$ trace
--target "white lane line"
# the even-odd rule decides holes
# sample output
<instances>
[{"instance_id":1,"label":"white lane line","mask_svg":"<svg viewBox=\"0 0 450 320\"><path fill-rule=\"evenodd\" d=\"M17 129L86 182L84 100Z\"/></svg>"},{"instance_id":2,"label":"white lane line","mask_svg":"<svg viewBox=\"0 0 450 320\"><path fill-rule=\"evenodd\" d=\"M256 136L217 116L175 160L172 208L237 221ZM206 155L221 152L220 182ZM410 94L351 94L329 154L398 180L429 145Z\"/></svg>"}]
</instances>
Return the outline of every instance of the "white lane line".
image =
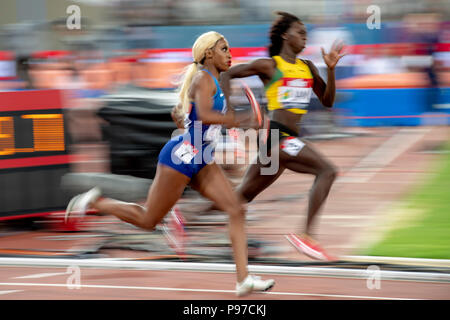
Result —
<instances>
[{"instance_id":1,"label":"white lane line","mask_svg":"<svg viewBox=\"0 0 450 320\"><path fill-rule=\"evenodd\" d=\"M221 272L232 273L236 272L235 264L217 263L171 262L155 261L138 261L83 259L55 259L33 258L0 258L0 265L7 266L29 266L66 267L71 266L97 268L130 269L148 270L210 272ZM271 274L284 275L349 278L366 279L369 275L368 271L364 269L353 269L330 267L297 267L262 265L249 265L249 272L259 274ZM450 282L450 273L430 272L394 271L380 270L380 280L387 280L424 281L445 282Z\"/></svg>"},{"instance_id":2,"label":"white lane line","mask_svg":"<svg viewBox=\"0 0 450 320\"><path fill-rule=\"evenodd\" d=\"M0 295L4 295L12 293L21 292L25 290L6 290L4 291L0 291Z\"/></svg>"},{"instance_id":3,"label":"white lane line","mask_svg":"<svg viewBox=\"0 0 450 320\"><path fill-rule=\"evenodd\" d=\"M64 275L65 275L69 274L65 272L63 273L42 273L29 275L23 276L15 277L12 279L33 279L49 277Z\"/></svg>"},{"instance_id":4,"label":"white lane line","mask_svg":"<svg viewBox=\"0 0 450 320\"><path fill-rule=\"evenodd\" d=\"M200 289L182 288L154 287L132 286L124 286L102 285L80 285L80 289L83 288L117 289L139 290L162 291L194 292L209 293L229 293L235 295L235 291L233 290ZM341 295L329 294L311 293L289 292L262 292L257 294L282 295L297 296L320 297L324 297L354 299L364 299L387 300L423 300L421 299L402 298L394 297L363 296L351 295ZM12 286L57 287L63 287L67 288L67 284L52 284L30 283L0 283L0 286Z\"/></svg>"},{"instance_id":5,"label":"white lane line","mask_svg":"<svg viewBox=\"0 0 450 320\"><path fill-rule=\"evenodd\" d=\"M348 261L364 262L383 263L389 263L398 264L428 266L439 267L450 268L450 259L436 259L416 258L394 257L369 256L368 256L341 256L341 259Z\"/></svg>"},{"instance_id":6,"label":"white lane line","mask_svg":"<svg viewBox=\"0 0 450 320\"><path fill-rule=\"evenodd\" d=\"M430 130L421 128L419 129L410 129L406 128L400 130L392 137L386 141L365 157L342 177L338 179L340 182L365 183L369 181L373 176L406 151L415 143L421 139Z\"/></svg>"}]
</instances>

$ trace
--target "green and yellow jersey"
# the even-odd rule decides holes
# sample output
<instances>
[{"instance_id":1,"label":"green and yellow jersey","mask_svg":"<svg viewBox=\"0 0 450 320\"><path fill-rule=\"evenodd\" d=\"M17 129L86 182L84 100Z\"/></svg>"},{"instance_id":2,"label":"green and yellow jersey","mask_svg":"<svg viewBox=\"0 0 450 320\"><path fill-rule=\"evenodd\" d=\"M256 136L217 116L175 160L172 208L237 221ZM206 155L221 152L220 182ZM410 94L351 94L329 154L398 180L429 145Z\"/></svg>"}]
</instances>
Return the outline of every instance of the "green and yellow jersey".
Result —
<instances>
[{"instance_id":1,"label":"green and yellow jersey","mask_svg":"<svg viewBox=\"0 0 450 320\"><path fill-rule=\"evenodd\" d=\"M308 65L300 59L296 59L296 63L294 64L287 62L279 56L272 56L276 63L276 70L272 79L265 87L265 91L268 104L268 110L285 109L296 114L305 114L309 105L311 97L313 85L313 75Z\"/></svg>"}]
</instances>

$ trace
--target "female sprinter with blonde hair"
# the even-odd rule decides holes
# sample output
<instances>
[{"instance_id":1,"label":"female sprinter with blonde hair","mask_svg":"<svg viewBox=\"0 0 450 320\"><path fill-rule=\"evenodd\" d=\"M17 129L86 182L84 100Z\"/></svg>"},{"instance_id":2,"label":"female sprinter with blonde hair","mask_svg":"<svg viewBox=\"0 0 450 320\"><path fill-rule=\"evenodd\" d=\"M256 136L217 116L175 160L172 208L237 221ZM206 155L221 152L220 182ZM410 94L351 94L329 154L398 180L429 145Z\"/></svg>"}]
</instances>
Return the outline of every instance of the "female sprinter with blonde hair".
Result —
<instances>
[{"instance_id":1,"label":"female sprinter with blonde hair","mask_svg":"<svg viewBox=\"0 0 450 320\"><path fill-rule=\"evenodd\" d=\"M234 127L239 126L232 111L227 111L225 99L217 80L221 72L228 70L231 65L231 56L228 43L222 35L216 32L207 32L198 37L193 46L192 51L194 61L185 70L183 81L179 88L180 101L175 111L179 116L184 114L185 124L185 133L170 140L160 151L156 174L148 193L148 197L144 206L102 197L99 188L94 188L83 194L73 197L66 210L66 220L71 213L77 212L82 214L89 208L93 208L104 214L111 214L124 221L146 230L153 230L179 199L188 184L205 197L211 200L220 208L229 214L229 232L236 265L237 276L236 293L240 296L256 291L267 291L274 285L274 280L263 280L248 274L247 263L248 265L247 242L245 227L245 210L220 167L214 161L213 156L215 136L219 133L221 126Z\"/></svg>"}]
</instances>

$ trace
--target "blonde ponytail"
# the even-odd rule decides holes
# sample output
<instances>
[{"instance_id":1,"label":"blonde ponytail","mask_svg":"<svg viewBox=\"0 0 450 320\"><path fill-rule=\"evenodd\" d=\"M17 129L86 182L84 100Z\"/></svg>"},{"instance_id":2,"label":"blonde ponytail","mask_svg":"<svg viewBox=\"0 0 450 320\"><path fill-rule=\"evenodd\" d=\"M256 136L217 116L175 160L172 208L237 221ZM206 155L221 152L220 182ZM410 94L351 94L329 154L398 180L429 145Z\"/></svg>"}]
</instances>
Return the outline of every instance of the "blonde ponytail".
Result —
<instances>
[{"instance_id":1,"label":"blonde ponytail","mask_svg":"<svg viewBox=\"0 0 450 320\"><path fill-rule=\"evenodd\" d=\"M178 89L180 102L177 106L175 110L176 114L184 117L184 114L188 112L189 104L190 103L188 95L188 91L191 84L194 76L199 69L199 65L196 63L192 63L185 67L182 74L182 79L180 85Z\"/></svg>"},{"instance_id":2,"label":"blonde ponytail","mask_svg":"<svg viewBox=\"0 0 450 320\"><path fill-rule=\"evenodd\" d=\"M189 65L183 70L182 77L178 90L180 102L178 106L174 109L176 114L184 116L189 110L190 100L188 96L188 92L192 82L194 76L200 68L202 63L204 62L205 54L206 50L214 47L214 46L219 40L223 39L225 40L224 36L214 31L210 31L199 36L195 42L192 48L193 63Z\"/></svg>"}]
</instances>

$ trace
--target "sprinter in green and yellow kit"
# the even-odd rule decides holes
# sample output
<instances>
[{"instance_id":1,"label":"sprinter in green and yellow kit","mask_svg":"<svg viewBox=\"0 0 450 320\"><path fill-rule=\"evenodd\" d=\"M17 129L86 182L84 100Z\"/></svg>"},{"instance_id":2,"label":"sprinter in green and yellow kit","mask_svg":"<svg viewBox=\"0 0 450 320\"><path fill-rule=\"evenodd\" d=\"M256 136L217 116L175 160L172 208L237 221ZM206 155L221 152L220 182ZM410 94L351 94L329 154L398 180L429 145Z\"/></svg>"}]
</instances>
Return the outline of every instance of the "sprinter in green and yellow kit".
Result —
<instances>
[{"instance_id":1,"label":"sprinter in green and yellow kit","mask_svg":"<svg viewBox=\"0 0 450 320\"><path fill-rule=\"evenodd\" d=\"M328 77L326 83L320 76L315 66L309 61L296 58L305 48L307 37L307 31L305 25L296 17L286 12L278 12L279 17L272 25L270 32L269 58L263 58L255 60L249 63L236 65L221 75L221 85L228 100L230 89L230 80L234 78L241 78L257 75L264 84L270 119L270 123L266 140L261 142L270 152L278 148L279 156L279 164L278 171L271 175L265 175L260 171L265 165L259 161L250 165L238 190L242 202L246 203L251 201L277 179L286 168L299 173L311 174L315 176L315 180L310 192L307 213L306 225L299 230L293 230L286 237L293 246L301 252L313 258L321 260L334 260L318 244L311 235L313 222L329 193L331 187L337 175L337 169L307 142L302 140L298 137L299 125L303 114L307 113L313 91L325 107L332 107L335 96L335 83L334 68L342 55L343 43L335 43L327 54L322 48L322 56L327 67ZM277 142L271 133L278 128Z\"/></svg>"}]
</instances>

